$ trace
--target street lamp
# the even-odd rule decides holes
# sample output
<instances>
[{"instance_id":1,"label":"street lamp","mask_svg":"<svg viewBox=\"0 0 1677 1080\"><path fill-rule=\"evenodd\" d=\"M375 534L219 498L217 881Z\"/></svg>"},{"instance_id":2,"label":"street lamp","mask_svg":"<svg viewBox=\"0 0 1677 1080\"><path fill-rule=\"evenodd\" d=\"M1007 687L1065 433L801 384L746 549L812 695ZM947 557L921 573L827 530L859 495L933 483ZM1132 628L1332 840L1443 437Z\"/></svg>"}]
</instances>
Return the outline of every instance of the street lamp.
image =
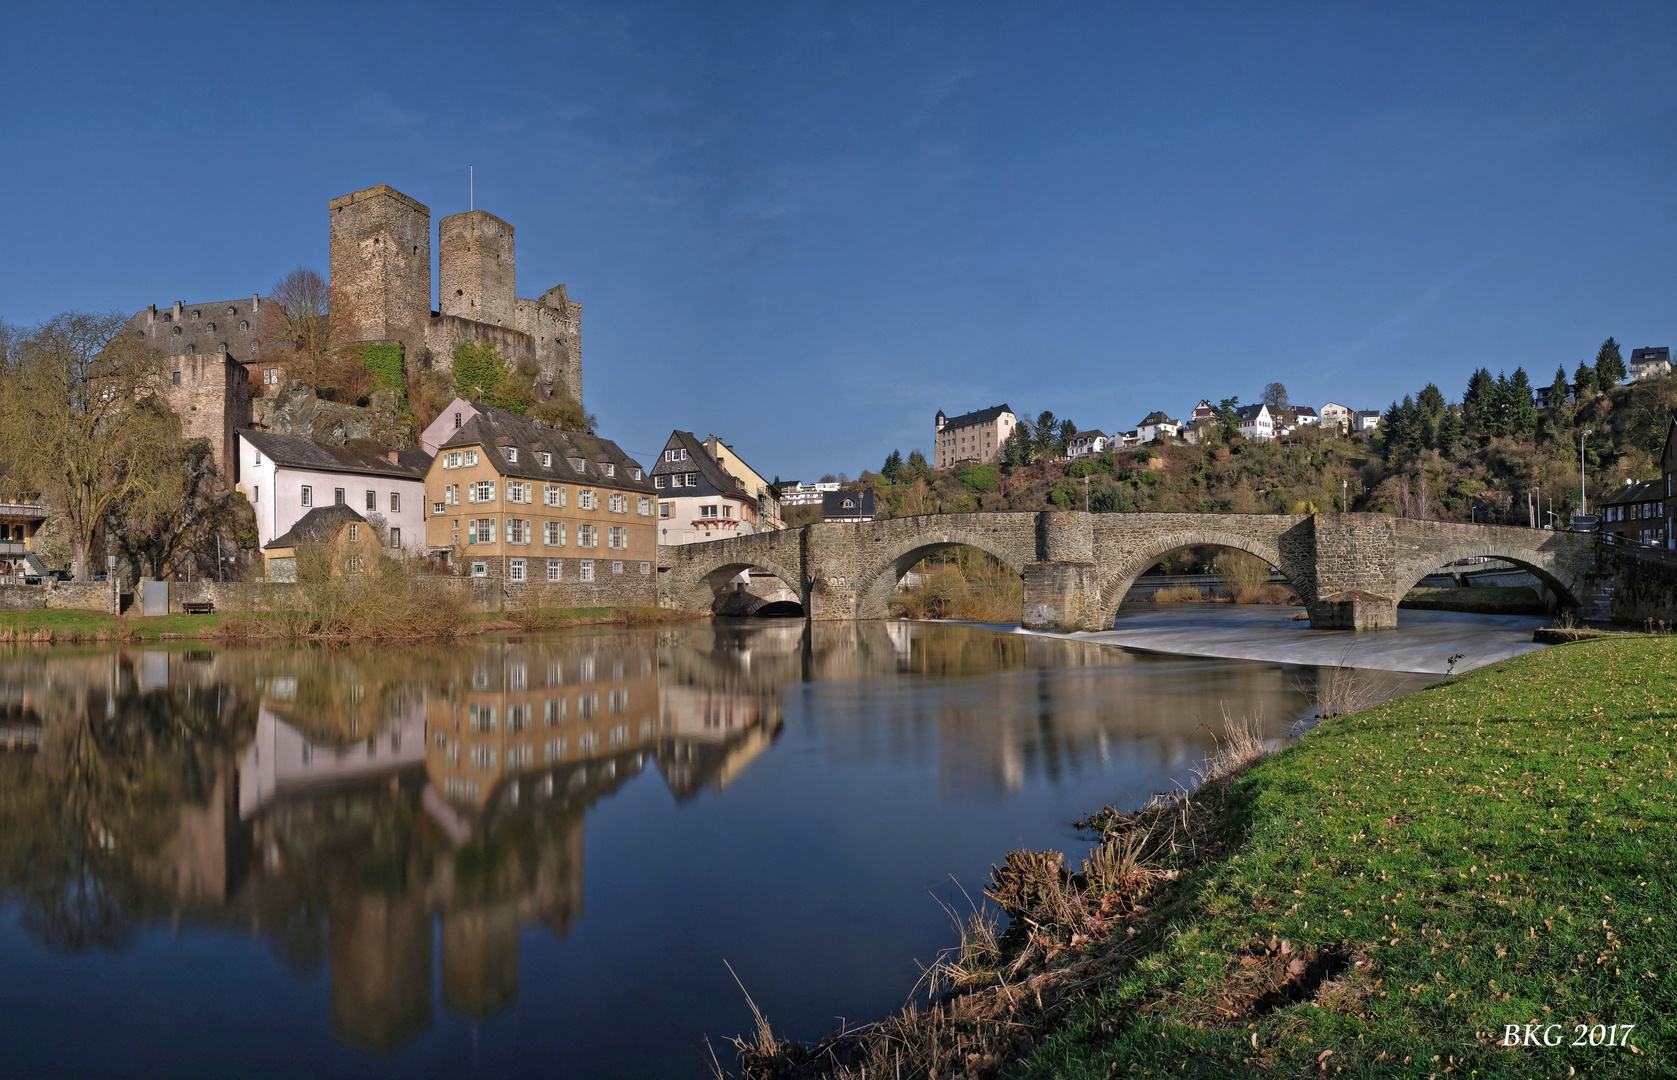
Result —
<instances>
[{"instance_id":1,"label":"street lamp","mask_svg":"<svg viewBox=\"0 0 1677 1080\"><path fill-rule=\"evenodd\" d=\"M1581 515L1587 514L1587 493L1585 489L1585 447L1587 439L1593 433L1593 429L1584 429L1580 437L1580 475L1581 497Z\"/></svg>"}]
</instances>

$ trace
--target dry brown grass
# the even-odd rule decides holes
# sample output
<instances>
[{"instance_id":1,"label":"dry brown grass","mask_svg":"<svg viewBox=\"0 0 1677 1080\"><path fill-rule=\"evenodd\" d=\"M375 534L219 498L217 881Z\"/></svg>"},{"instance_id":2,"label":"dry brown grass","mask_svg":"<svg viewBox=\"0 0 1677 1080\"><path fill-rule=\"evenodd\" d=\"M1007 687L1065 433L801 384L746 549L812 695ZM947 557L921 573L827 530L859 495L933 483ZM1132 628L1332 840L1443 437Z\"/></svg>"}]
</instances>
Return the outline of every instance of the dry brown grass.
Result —
<instances>
[{"instance_id":1,"label":"dry brown grass","mask_svg":"<svg viewBox=\"0 0 1677 1080\"><path fill-rule=\"evenodd\" d=\"M1328 719L1361 711L1389 700L1399 692L1405 680L1401 673L1354 667L1355 645L1345 648L1337 665L1319 674L1313 687L1301 686L1314 700L1316 716L1320 719Z\"/></svg>"},{"instance_id":2,"label":"dry brown grass","mask_svg":"<svg viewBox=\"0 0 1677 1080\"><path fill-rule=\"evenodd\" d=\"M950 619L966 621L1011 623L1019 621L1023 605L1023 583L1019 576L981 552L972 552L973 557L962 557L939 563L922 563L920 568L925 577L921 586L894 603L904 617L912 619Z\"/></svg>"},{"instance_id":3,"label":"dry brown grass","mask_svg":"<svg viewBox=\"0 0 1677 1080\"><path fill-rule=\"evenodd\" d=\"M312 544L297 548L297 581L276 606L251 618L268 626L271 637L374 640L402 640L454 637L473 628L465 596L455 590L430 587L418 567L403 560L383 555L370 556L365 573L339 573L328 549Z\"/></svg>"}]
</instances>

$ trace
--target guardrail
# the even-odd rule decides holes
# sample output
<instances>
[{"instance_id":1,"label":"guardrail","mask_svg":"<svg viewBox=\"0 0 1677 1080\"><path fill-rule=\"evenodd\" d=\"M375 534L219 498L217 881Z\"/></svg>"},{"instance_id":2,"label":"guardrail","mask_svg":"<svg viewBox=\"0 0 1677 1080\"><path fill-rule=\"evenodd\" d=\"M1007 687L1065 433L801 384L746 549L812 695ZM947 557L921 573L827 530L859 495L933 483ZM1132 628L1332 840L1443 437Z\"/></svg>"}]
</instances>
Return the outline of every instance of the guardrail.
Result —
<instances>
[{"instance_id":1,"label":"guardrail","mask_svg":"<svg viewBox=\"0 0 1677 1080\"><path fill-rule=\"evenodd\" d=\"M1662 545L1648 544L1622 535L1610 533L1603 533L1596 535L1598 544L1638 558L1659 562L1665 565L1677 567L1677 552L1669 550Z\"/></svg>"}]
</instances>

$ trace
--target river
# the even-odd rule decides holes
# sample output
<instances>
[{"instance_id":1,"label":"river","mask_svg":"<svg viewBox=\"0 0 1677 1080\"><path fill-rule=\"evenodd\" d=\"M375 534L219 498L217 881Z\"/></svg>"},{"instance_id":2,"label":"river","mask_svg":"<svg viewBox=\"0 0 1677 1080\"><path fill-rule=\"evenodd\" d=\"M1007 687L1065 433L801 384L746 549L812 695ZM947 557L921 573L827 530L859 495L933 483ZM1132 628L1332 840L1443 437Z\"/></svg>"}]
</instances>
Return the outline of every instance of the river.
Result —
<instances>
[{"instance_id":1,"label":"river","mask_svg":"<svg viewBox=\"0 0 1677 1080\"><path fill-rule=\"evenodd\" d=\"M1009 848L1058 847L1074 865L1086 848L1069 822L1108 803L1127 808L1192 779L1228 712L1259 718L1270 738L1286 739L1308 715L1318 668L1286 662L1169 655L1100 643L941 624L721 620L672 628L580 631L407 649L157 647L16 649L0 668L0 1075L43 1077L695 1076L706 1071L706 1040L731 1065L727 1036L748 1030L751 1016L732 969L779 1034L806 1039L900 1006L924 964L956 937L944 904L962 912ZM1412 689L1430 677L1403 676L1393 689Z\"/></svg>"}]
</instances>

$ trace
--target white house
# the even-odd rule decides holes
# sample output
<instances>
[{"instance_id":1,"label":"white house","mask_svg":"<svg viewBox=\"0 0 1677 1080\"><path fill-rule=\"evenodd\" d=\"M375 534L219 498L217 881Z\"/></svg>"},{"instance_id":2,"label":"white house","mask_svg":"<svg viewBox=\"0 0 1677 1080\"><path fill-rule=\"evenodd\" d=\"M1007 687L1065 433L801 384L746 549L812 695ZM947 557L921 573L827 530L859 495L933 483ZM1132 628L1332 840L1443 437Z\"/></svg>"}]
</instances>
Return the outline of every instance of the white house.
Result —
<instances>
[{"instance_id":1,"label":"white house","mask_svg":"<svg viewBox=\"0 0 1677 1080\"><path fill-rule=\"evenodd\" d=\"M1669 347L1644 347L1632 349L1630 358L1627 382L1635 382L1670 375L1673 370Z\"/></svg>"},{"instance_id":2,"label":"white house","mask_svg":"<svg viewBox=\"0 0 1677 1080\"><path fill-rule=\"evenodd\" d=\"M1382 414L1377 410L1371 411L1357 411L1352 414L1352 431L1358 432L1378 430L1382 420Z\"/></svg>"},{"instance_id":3,"label":"white house","mask_svg":"<svg viewBox=\"0 0 1677 1080\"><path fill-rule=\"evenodd\" d=\"M305 438L251 430L238 432L236 486L253 505L258 528L258 549L289 531L301 517L317 506L346 504L372 521L383 520L391 547L410 554L421 553L425 545L425 477L432 456L421 450L369 452L319 445Z\"/></svg>"},{"instance_id":4,"label":"white house","mask_svg":"<svg viewBox=\"0 0 1677 1080\"><path fill-rule=\"evenodd\" d=\"M1252 440L1261 441L1274 439L1277 433L1275 419L1265 403L1241 407L1237 411L1239 432L1244 437Z\"/></svg>"},{"instance_id":5,"label":"white house","mask_svg":"<svg viewBox=\"0 0 1677 1080\"><path fill-rule=\"evenodd\" d=\"M1105 453L1110 438L1105 434L1097 430L1090 431L1080 432L1071 439L1068 445L1068 456L1074 458Z\"/></svg>"},{"instance_id":6,"label":"white house","mask_svg":"<svg viewBox=\"0 0 1677 1080\"><path fill-rule=\"evenodd\" d=\"M1140 422L1136 430L1142 443L1150 442L1157 437L1163 436L1168 438L1180 436L1183 426L1180 420L1170 418L1160 410L1151 413Z\"/></svg>"},{"instance_id":7,"label":"white house","mask_svg":"<svg viewBox=\"0 0 1677 1080\"><path fill-rule=\"evenodd\" d=\"M1352 419L1352 410L1348 407L1337 403L1329 402L1322 407L1319 416L1321 425L1325 427L1332 427L1337 428L1343 432L1350 430Z\"/></svg>"}]
</instances>

